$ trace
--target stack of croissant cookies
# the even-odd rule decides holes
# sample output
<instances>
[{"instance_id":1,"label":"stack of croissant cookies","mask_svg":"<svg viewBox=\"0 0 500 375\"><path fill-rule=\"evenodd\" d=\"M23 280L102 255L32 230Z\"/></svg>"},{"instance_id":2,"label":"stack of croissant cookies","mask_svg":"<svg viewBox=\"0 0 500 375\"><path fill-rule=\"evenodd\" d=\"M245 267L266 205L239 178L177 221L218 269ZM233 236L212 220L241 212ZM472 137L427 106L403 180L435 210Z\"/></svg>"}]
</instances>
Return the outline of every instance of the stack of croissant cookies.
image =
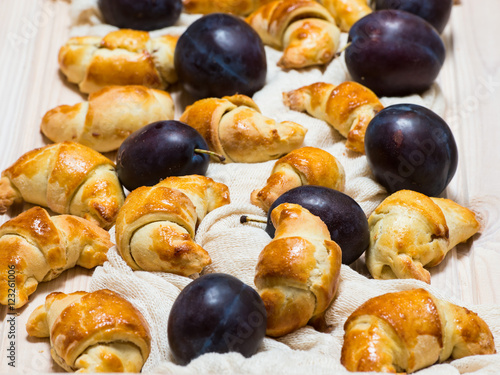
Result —
<instances>
[{"instance_id":1,"label":"stack of croissant cookies","mask_svg":"<svg viewBox=\"0 0 500 375\"><path fill-rule=\"evenodd\" d=\"M275 202L286 192L309 184L342 192L352 191L348 185L351 171L342 164L343 157L364 158L364 138L369 122L385 107L375 93L360 83L348 81L336 84L325 81L313 82L279 94L279 101L286 113L299 118L298 111L324 122L327 129L343 139L341 156L309 142L310 128L297 122L268 116L252 97L238 93L221 97L209 97L179 105L174 57L178 35L157 36L144 31L120 29L101 36L73 36L59 50L58 64L65 79L87 97L78 103L50 108L41 119L40 130L47 144L22 154L0 173L0 215L20 207L27 208L0 225L0 304L19 310L35 297L40 283L50 289L50 282L77 265L90 270L105 265L114 250L132 274L167 273L193 280L210 269L213 253L196 237L205 218L233 207L230 179L195 174L167 176L157 183L127 192L120 181L114 153L131 134L154 122L177 119L198 131L211 151L222 156L226 163L256 166L268 163L270 173L248 192L245 203L266 215L277 230L255 259L252 270L253 283L267 311L266 336L277 339L312 329L328 336L333 328L327 314L343 290L342 249L323 220L300 204ZM486 322L475 312L435 297L426 285L432 283L429 268L440 264L455 246L466 241L481 230L476 213L447 198L430 197L412 190L401 190L388 196L367 216L371 242L363 260L367 276L378 280L413 279L420 287L376 296L355 307L343 321L343 339L339 362L349 371L411 372L451 359L496 353L494 337ZM26 327L29 337L48 339L52 361L68 372L140 373L153 352L159 352L154 319L149 320L148 310L111 288L91 291L50 292L41 305L31 310ZM339 50L341 34L372 10L366 0L183 0L184 12L193 14L230 13L242 19L259 35L265 45L280 51L279 72L328 66ZM220 160L214 170L225 168Z\"/></svg>"}]
</instances>

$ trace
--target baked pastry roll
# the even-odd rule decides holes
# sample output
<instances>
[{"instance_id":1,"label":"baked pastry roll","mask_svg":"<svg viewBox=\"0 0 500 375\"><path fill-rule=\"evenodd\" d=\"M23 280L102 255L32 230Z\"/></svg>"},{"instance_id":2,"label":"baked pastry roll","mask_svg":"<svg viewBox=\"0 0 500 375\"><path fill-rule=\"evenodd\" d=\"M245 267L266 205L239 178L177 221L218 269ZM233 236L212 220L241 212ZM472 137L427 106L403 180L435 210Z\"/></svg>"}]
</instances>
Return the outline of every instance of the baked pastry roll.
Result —
<instances>
[{"instance_id":1,"label":"baked pastry roll","mask_svg":"<svg viewBox=\"0 0 500 375\"><path fill-rule=\"evenodd\" d=\"M316 185L331 188L336 190L343 191L345 186L345 172L343 167L337 159L328 152L318 148L312 147L303 147L292 151L278 160L275 164L270 176L266 184L262 189L254 190L251 195L251 202L260 207L267 212L276 199L284 193L296 187L307 185Z\"/></svg>"},{"instance_id":2,"label":"baked pastry roll","mask_svg":"<svg viewBox=\"0 0 500 375\"><path fill-rule=\"evenodd\" d=\"M323 65L329 63L334 57L340 43L340 31L328 10L314 0L276 0L260 7L248 16L246 20L259 35L263 43L279 50L283 50L283 55L277 65L283 68L288 69L301 68L314 65Z\"/></svg>"},{"instance_id":3,"label":"baked pastry roll","mask_svg":"<svg viewBox=\"0 0 500 375\"><path fill-rule=\"evenodd\" d=\"M51 354L54 361L68 372L97 373L140 372L149 355L151 348L151 338L148 324L140 312L129 302L116 293L109 290L103 289L91 293L81 292L66 294L58 292L49 294L46 298L45 303L33 311L28 320L26 327L27 331L30 336L42 338L50 338Z\"/></svg>"},{"instance_id":4,"label":"baked pastry roll","mask_svg":"<svg viewBox=\"0 0 500 375\"><path fill-rule=\"evenodd\" d=\"M306 112L310 115L326 122L333 127L343 136L347 138L346 147L351 150L362 153L364 153L364 138L367 126L376 114L384 108L378 98L371 90L355 82L346 81L337 86L326 83L318 82L283 94L283 100L285 105L291 109L297 111Z\"/></svg>"},{"instance_id":5,"label":"baked pastry roll","mask_svg":"<svg viewBox=\"0 0 500 375\"><path fill-rule=\"evenodd\" d=\"M432 267L438 265L444 258L448 251L460 243L465 241L479 230L480 226L473 212L448 199L440 198L430 198L420 193L407 190L401 190L387 197L375 210L368 219L370 234L370 245L366 253L366 264L372 276L377 279L412 278L430 283L430 274L424 267Z\"/></svg>"},{"instance_id":6,"label":"baked pastry roll","mask_svg":"<svg viewBox=\"0 0 500 375\"><path fill-rule=\"evenodd\" d=\"M345 333L340 362L350 371L370 371L399 373L406 372L410 373L450 358L456 359L472 355L485 354L492 354L496 352L492 333L486 323L475 313L467 309L439 299L423 289L415 289L401 292L389 293L370 299L351 314L344 325Z\"/></svg>"},{"instance_id":7,"label":"baked pastry roll","mask_svg":"<svg viewBox=\"0 0 500 375\"><path fill-rule=\"evenodd\" d=\"M42 133L54 142L72 141L80 143L100 152L108 152L118 149L122 142L133 132L144 126L157 121L174 119L174 104L170 94L166 92L137 85L128 86L109 86L91 94L87 102L83 102L72 106L64 105L55 108L47 112L44 116L40 125Z\"/></svg>"},{"instance_id":8,"label":"baked pastry roll","mask_svg":"<svg viewBox=\"0 0 500 375\"><path fill-rule=\"evenodd\" d=\"M330 234L326 226L321 219L299 205L287 203L283 203L273 210L271 216L276 229L275 238L261 251L256 268L255 285L264 302L268 316L266 334L273 337L281 336L294 331L310 323L321 329L325 329L324 313L334 298L338 287L342 256L340 247L330 238Z\"/></svg>"},{"instance_id":9,"label":"baked pastry roll","mask_svg":"<svg viewBox=\"0 0 500 375\"><path fill-rule=\"evenodd\" d=\"M230 203L229 191L226 185L218 183L207 177L195 175L178 177L169 177L151 187L140 187L130 193L118 215L116 223L116 242L118 251L126 262L132 269L137 270L169 272L185 276L200 272L203 268L211 263L210 255L193 240L196 228L208 212Z\"/></svg>"},{"instance_id":10,"label":"baked pastry roll","mask_svg":"<svg viewBox=\"0 0 500 375\"><path fill-rule=\"evenodd\" d=\"M33 207L14 218L4 223L0 228L0 304L7 305L19 308L28 303L28 297L37 290L38 283L52 280L56 278L63 272L78 265L89 269L103 264L107 259L107 251L112 245L108 232L94 224L82 218L70 215L62 215L50 217L46 210L40 207ZM15 275L15 279L11 277L8 275Z\"/></svg>"},{"instance_id":11,"label":"baked pastry roll","mask_svg":"<svg viewBox=\"0 0 500 375\"><path fill-rule=\"evenodd\" d=\"M240 16L245 16L247 15L262 5L273 0L216 0L218 1L210 0L183 0L183 11L187 13L195 14L225 13L229 13Z\"/></svg>"},{"instance_id":12,"label":"baked pastry roll","mask_svg":"<svg viewBox=\"0 0 500 375\"><path fill-rule=\"evenodd\" d=\"M369 6L367 0L319 0L329 11L333 16L337 24L343 32L348 32L355 22L372 12L372 10Z\"/></svg>"},{"instance_id":13,"label":"baked pastry roll","mask_svg":"<svg viewBox=\"0 0 500 375\"><path fill-rule=\"evenodd\" d=\"M158 38L150 38L149 32L126 29L122 29L108 33L104 38L92 36L78 37L71 38L59 51L59 65L62 72L67 78L69 82L78 84L80 91L84 93L91 93L110 85L142 85L152 88L163 89L177 81L173 58L178 37L169 35L162 36Z\"/></svg>"},{"instance_id":14,"label":"baked pastry roll","mask_svg":"<svg viewBox=\"0 0 500 375\"><path fill-rule=\"evenodd\" d=\"M279 123L261 114L260 110L255 102L250 97L243 95L234 95L221 98L209 98L200 100L187 107L179 120L194 128L203 136L211 150L224 156L227 162L256 163L276 159L301 145L307 131L304 127L294 122L286 121Z\"/></svg>"},{"instance_id":15,"label":"baked pastry roll","mask_svg":"<svg viewBox=\"0 0 500 375\"><path fill-rule=\"evenodd\" d=\"M46 207L59 214L70 214L82 217L93 222L106 229L112 226L125 197L115 169L114 163L99 153L85 146L72 142L63 142L32 150L23 155L11 166L2 172L2 177L0 181L0 213L4 213L13 203L22 201Z\"/></svg>"}]
</instances>

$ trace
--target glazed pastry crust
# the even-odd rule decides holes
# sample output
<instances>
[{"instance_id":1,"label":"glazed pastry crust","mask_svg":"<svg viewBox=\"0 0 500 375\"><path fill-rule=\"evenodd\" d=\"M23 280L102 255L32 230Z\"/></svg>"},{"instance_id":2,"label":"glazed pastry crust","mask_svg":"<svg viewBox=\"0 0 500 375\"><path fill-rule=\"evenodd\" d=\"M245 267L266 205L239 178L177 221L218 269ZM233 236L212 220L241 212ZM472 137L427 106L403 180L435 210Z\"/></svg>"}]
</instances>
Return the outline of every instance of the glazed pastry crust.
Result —
<instances>
[{"instance_id":1,"label":"glazed pastry crust","mask_svg":"<svg viewBox=\"0 0 500 375\"><path fill-rule=\"evenodd\" d=\"M343 136L347 138L346 147L351 150L364 154L364 138L367 126L376 114L382 110L383 106L376 95L369 89L355 82L348 81L336 86L332 84L320 82L309 85L283 94L283 100L285 105L291 109L297 111L305 112L314 117L323 120L333 127Z\"/></svg>"},{"instance_id":2,"label":"glazed pastry crust","mask_svg":"<svg viewBox=\"0 0 500 375\"><path fill-rule=\"evenodd\" d=\"M353 312L344 325L345 334L341 355L341 363L350 371L405 372L410 373L431 365L438 361L442 362L450 358L456 359L476 354L492 354L496 352L492 333L486 323L476 314L464 308L436 298L422 288L406 291L386 294L370 299Z\"/></svg>"},{"instance_id":3,"label":"glazed pastry crust","mask_svg":"<svg viewBox=\"0 0 500 375\"><path fill-rule=\"evenodd\" d=\"M265 304L268 318L266 334L274 337L281 336L294 331L304 326L309 322L318 324L324 329L324 313L334 298L338 287L341 264L341 249L330 237L328 229L319 217L313 215L307 210L296 204L284 203L273 210L271 217L276 229L275 237L261 252L256 269L255 282L257 289Z\"/></svg>"},{"instance_id":4,"label":"glazed pastry crust","mask_svg":"<svg viewBox=\"0 0 500 375\"><path fill-rule=\"evenodd\" d=\"M430 283L430 273L424 267L432 267L438 265L449 251L459 243L465 241L479 230L480 226L473 212L448 199L440 198L430 198L420 193L407 190L401 190L386 198L375 210L370 216L368 220L370 232L370 245L366 255L366 264L372 276L378 279L413 278Z\"/></svg>"},{"instance_id":5,"label":"glazed pastry crust","mask_svg":"<svg viewBox=\"0 0 500 375\"><path fill-rule=\"evenodd\" d=\"M151 338L148 325L144 318L132 304L115 293L109 290L103 289L91 293L83 292L76 292L67 295L63 293L53 293L47 296L45 304L35 309L30 316L26 327L29 335L36 337L50 337L51 351L52 356L56 363L68 371L89 372L139 372L149 355L151 347Z\"/></svg>"},{"instance_id":6,"label":"glazed pastry crust","mask_svg":"<svg viewBox=\"0 0 500 375\"><path fill-rule=\"evenodd\" d=\"M251 202L260 207L267 212L276 199L284 193L296 187L307 185L316 185L326 187L337 190L343 191L345 186L345 172L343 167L337 159L328 152L318 148L312 147L303 147L292 151L278 160L275 164L270 176L266 184L262 189L254 190L251 195Z\"/></svg>"},{"instance_id":7,"label":"glazed pastry crust","mask_svg":"<svg viewBox=\"0 0 500 375\"><path fill-rule=\"evenodd\" d=\"M210 257L206 251L193 240L196 228L208 212L230 203L229 190L224 184L218 183L207 177L194 175L179 177L169 177L152 187L141 187L131 192L128 196L123 207L119 213L116 224L116 241L118 251L129 266L135 270L170 272L186 276L199 272L207 265L211 263Z\"/></svg>"},{"instance_id":8,"label":"glazed pastry crust","mask_svg":"<svg viewBox=\"0 0 500 375\"><path fill-rule=\"evenodd\" d=\"M256 163L276 159L301 145L307 131L304 127L294 122L286 121L279 123L261 114L259 108L251 98L243 95L235 95L230 97L202 99L187 107L179 120L194 128L203 136L211 150L224 156L228 162Z\"/></svg>"},{"instance_id":9,"label":"glazed pastry crust","mask_svg":"<svg viewBox=\"0 0 500 375\"><path fill-rule=\"evenodd\" d=\"M340 37L340 32L328 10L314 0L285 0L283 1L274 1L260 7L247 17L246 21L260 36L264 44L283 51L283 55L278 65L283 68L288 69L301 68L313 65L325 65L333 59L338 48Z\"/></svg>"},{"instance_id":10,"label":"glazed pastry crust","mask_svg":"<svg viewBox=\"0 0 500 375\"><path fill-rule=\"evenodd\" d=\"M210 0L183 0L183 11L187 13L194 14L226 13L230 13L236 15L243 16L247 15L262 5L273 0L220 0L216 1Z\"/></svg>"},{"instance_id":11,"label":"glazed pastry crust","mask_svg":"<svg viewBox=\"0 0 500 375\"><path fill-rule=\"evenodd\" d=\"M100 226L107 229L112 226L124 199L124 194L115 169L114 163L99 153L85 146L72 142L64 142L46 146L29 152L20 157L14 164L3 172L0 181L0 201L6 203L0 208L0 212L4 213L12 203L24 200L26 202L50 208L55 213L76 215L96 223Z\"/></svg>"},{"instance_id":12,"label":"glazed pastry crust","mask_svg":"<svg viewBox=\"0 0 500 375\"><path fill-rule=\"evenodd\" d=\"M355 22L372 12L372 9L368 5L367 0L321 0L320 2L324 5L333 16L337 24L343 32L348 32Z\"/></svg>"},{"instance_id":13,"label":"glazed pastry crust","mask_svg":"<svg viewBox=\"0 0 500 375\"><path fill-rule=\"evenodd\" d=\"M130 134L148 124L163 120L172 120L174 116L174 103L169 93L162 91L148 88L144 86L131 85L129 86L109 86L90 94L88 102L83 102L72 106L64 105L55 108L47 112L44 116L40 125L42 133L54 142L73 141L82 144L100 152L108 152L118 149L121 144Z\"/></svg>"},{"instance_id":14,"label":"glazed pastry crust","mask_svg":"<svg viewBox=\"0 0 500 375\"><path fill-rule=\"evenodd\" d=\"M69 82L78 84L80 91L84 93L91 93L110 85L143 85L150 88L164 89L170 84L175 83L177 79L174 66L173 57L178 37L167 35L151 39L148 32L125 29L121 29L107 34L104 38L91 36L71 38L59 51L59 65L62 72L67 78Z\"/></svg>"},{"instance_id":15,"label":"glazed pastry crust","mask_svg":"<svg viewBox=\"0 0 500 375\"><path fill-rule=\"evenodd\" d=\"M92 268L103 264L107 259L107 251L112 245L108 232L94 224L79 217L68 215L63 215L50 217L46 210L40 207L33 207L14 218L4 223L0 228L0 304L13 306L18 309L28 303L28 297L37 289L38 283L55 279L64 271L77 265L87 268ZM12 267L15 272L15 283L10 288L15 290L15 301L9 300L9 272Z\"/></svg>"}]
</instances>

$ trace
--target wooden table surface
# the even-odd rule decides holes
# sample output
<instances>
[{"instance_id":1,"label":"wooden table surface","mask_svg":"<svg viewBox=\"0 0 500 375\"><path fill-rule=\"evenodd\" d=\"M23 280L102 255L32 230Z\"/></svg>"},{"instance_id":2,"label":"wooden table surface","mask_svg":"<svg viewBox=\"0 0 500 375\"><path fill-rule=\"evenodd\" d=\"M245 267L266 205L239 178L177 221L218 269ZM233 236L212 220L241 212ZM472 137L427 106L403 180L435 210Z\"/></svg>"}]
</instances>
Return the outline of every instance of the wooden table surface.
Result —
<instances>
[{"instance_id":1,"label":"wooden table surface","mask_svg":"<svg viewBox=\"0 0 500 375\"><path fill-rule=\"evenodd\" d=\"M467 304L500 304L500 266L500 125L500 50L497 39L500 34L500 0L462 0L462 5L454 7L451 20L443 35L447 50L447 58L438 80L447 102L446 120L454 133L459 149L459 164L457 173L446 191L446 195L479 213L482 224L482 233L466 244L460 245L450 253L442 264L432 270L432 284ZM58 50L68 37L70 23L68 2L61 0L0 0L0 170L4 170L23 153L48 143L39 132L40 119L46 111L60 104L72 104L84 98L59 74L57 63ZM6 353L9 346L9 316L5 307L0 307L0 373L64 372L50 361L47 341L27 338L24 326L31 311L44 301L46 295L53 291L70 292L87 288L92 271L77 268L66 272L59 278L49 283L42 283L16 318L16 369L9 367ZM0 218L0 224L21 212L24 207L16 207Z\"/></svg>"}]
</instances>

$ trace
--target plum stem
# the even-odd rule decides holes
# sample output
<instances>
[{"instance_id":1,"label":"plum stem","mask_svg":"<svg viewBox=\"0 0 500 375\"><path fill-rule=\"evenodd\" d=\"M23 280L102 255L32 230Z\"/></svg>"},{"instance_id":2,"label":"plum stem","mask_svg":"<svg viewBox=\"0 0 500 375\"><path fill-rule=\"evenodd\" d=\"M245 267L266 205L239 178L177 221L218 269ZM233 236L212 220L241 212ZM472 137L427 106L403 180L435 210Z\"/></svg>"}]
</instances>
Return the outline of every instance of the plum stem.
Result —
<instances>
[{"instance_id":1,"label":"plum stem","mask_svg":"<svg viewBox=\"0 0 500 375\"><path fill-rule=\"evenodd\" d=\"M210 151L202 149L195 149L194 152L196 153L209 154L207 155L217 158L222 164L226 159L223 155Z\"/></svg>"},{"instance_id":2,"label":"plum stem","mask_svg":"<svg viewBox=\"0 0 500 375\"><path fill-rule=\"evenodd\" d=\"M258 218L250 218L246 215L242 215L240 218L240 223L254 222L263 223L267 224L267 220Z\"/></svg>"},{"instance_id":3,"label":"plum stem","mask_svg":"<svg viewBox=\"0 0 500 375\"><path fill-rule=\"evenodd\" d=\"M350 42L348 43L337 52L336 55L337 57L341 55L343 51L344 52L352 43L353 42Z\"/></svg>"}]
</instances>

